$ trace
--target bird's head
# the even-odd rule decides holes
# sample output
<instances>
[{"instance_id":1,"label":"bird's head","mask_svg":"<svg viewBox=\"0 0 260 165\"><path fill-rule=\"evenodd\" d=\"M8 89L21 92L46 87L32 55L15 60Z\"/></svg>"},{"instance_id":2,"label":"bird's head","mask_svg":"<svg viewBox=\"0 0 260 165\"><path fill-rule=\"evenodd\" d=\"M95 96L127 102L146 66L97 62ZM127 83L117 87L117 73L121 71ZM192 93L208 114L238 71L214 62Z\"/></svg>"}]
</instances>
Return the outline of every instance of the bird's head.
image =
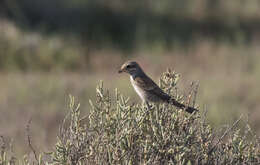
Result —
<instances>
[{"instance_id":1,"label":"bird's head","mask_svg":"<svg viewBox=\"0 0 260 165\"><path fill-rule=\"evenodd\" d=\"M142 70L141 68L138 64L137 62L133 61L128 61L126 62L122 65L120 70L117 72L120 73L124 72L129 74L132 75L138 74L140 71L142 74Z\"/></svg>"}]
</instances>

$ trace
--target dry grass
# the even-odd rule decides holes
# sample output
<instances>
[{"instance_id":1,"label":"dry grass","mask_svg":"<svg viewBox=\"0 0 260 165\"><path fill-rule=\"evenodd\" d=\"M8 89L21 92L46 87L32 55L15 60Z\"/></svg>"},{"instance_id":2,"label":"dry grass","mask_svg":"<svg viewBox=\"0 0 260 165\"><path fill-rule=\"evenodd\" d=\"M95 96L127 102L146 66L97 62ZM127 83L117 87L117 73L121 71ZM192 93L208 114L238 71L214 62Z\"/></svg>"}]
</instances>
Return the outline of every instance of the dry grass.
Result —
<instances>
[{"instance_id":1,"label":"dry grass","mask_svg":"<svg viewBox=\"0 0 260 165\"><path fill-rule=\"evenodd\" d=\"M231 125L226 127L224 131L217 131L210 126L206 120L206 111L201 110L201 113L197 113L189 114L169 104L150 104L149 109L146 105L136 104L131 104L128 99L115 90L115 94L109 90L105 89L102 82L96 87L96 98L93 100L88 100L91 106L89 109L89 115L83 116L80 109L80 104L77 104L74 97L70 96L70 101L68 113L61 123L56 143L52 149L47 153L40 153L34 146L34 140L39 140L31 135L31 120L26 124L27 138L31 154L23 157L23 159L17 158L14 153L8 151L8 143L4 137L0 137L1 154L0 155L0 163L4 165L17 163L22 164L73 164L71 165L95 164L195 164L259 164L260 160L259 149L259 142L251 128L242 116ZM179 94L177 85L176 73L169 70L161 76L160 80L162 89L167 89L168 94L172 95L175 99L186 102L187 98ZM196 100L197 88L194 88L189 91L194 94L190 99L196 106ZM244 128L244 132L237 126L242 121L246 122L241 124Z\"/></svg>"},{"instance_id":2,"label":"dry grass","mask_svg":"<svg viewBox=\"0 0 260 165\"><path fill-rule=\"evenodd\" d=\"M14 151L18 154L21 155L29 151L26 140L26 125L29 119L32 118L31 132L36 148L45 151L50 149L56 140L58 125L64 117L67 108L68 96L70 94L74 95L81 104L81 109L83 114L87 114L89 107L88 100L95 96L95 89L96 83L100 80L105 80L107 88L111 89L118 88L126 96L130 96L130 102L140 102L129 83L128 76L124 75L118 75L117 70L124 61L129 59L133 59L139 62L146 72L157 82L162 72L168 68L172 68L181 74L181 82L179 83L180 93L187 94L191 80L200 81L200 86L198 96L198 103L202 109L206 106L209 111L207 120L215 127L227 123L231 123L238 118L241 114L248 115L249 120L255 132L260 136L260 117L259 113L260 103L259 104L260 94L259 87L260 81L259 74L260 72L259 41L257 40L250 44L241 42L241 43L234 45L225 42L217 43L207 40L199 39L188 47L183 47L177 44L173 46L172 50L165 51L162 46L153 47L145 50L141 49L128 56L121 52L105 49L88 51L87 46L75 44L70 44L71 41L63 41L62 37L52 38L44 37L39 34L24 33L18 30L12 25L6 25L9 27L5 37L1 36L0 40L2 43L0 53L1 62L5 61L1 66L4 70L0 75L0 134L12 139L15 147ZM39 65L33 63L32 68L24 72L19 71L19 67L24 67L16 64L23 55L27 55L24 62L34 62L31 57L37 57L38 61L43 62L44 72L39 71ZM66 58L65 62L56 64L52 62L56 57L57 51L60 56ZM81 70L77 72L65 71L70 67L74 68L76 63L80 66ZM32 53L28 46L35 37L37 42L33 42L35 52ZM86 53L88 55L86 60L85 58ZM4 60L8 57L9 61Z\"/></svg>"},{"instance_id":3,"label":"dry grass","mask_svg":"<svg viewBox=\"0 0 260 165\"><path fill-rule=\"evenodd\" d=\"M94 91L96 83L100 80L106 81L106 87L110 89L119 88L125 96L129 96L131 102L140 102L140 101L131 86L127 75L118 75L116 69L120 64L105 72L102 70L94 74L80 73L5 73L0 74L1 79L0 86L0 104L1 114L0 118L1 124L1 134L14 139L15 147L19 149L15 152L24 153L28 148L26 142L25 126L30 117L32 120L32 136L37 139L36 146L44 150L49 148L53 145L57 133L58 125L65 113L67 99L69 94L74 95L80 102L83 113L87 113L89 106L88 99L94 98ZM257 67L250 72L244 70L246 61L244 61L242 56L234 57L232 66L227 61L230 57L218 56L220 61L217 61L215 56L195 57L172 56L164 55L163 58L155 56L148 56L144 54L133 58L141 62L141 64L151 77L158 83L159 73L169 67L173 68L181 73L182 80L179 84L180 92L187 94L191 80L200 81L200 85L198 97L198 101L201 108L205 107L209 110L208 115L208 120L216 126L232 122L238 118L240 114L249 115L250 124L253 126L253 130L259 133L259 115L258 111L259 107L258 101L260 97L258 89L259 79L257 77ZM253 56L253 63L258 62L257 56ZM208 58L207 63L203 63L204 58Z\"/></svg>"}]
</instances>

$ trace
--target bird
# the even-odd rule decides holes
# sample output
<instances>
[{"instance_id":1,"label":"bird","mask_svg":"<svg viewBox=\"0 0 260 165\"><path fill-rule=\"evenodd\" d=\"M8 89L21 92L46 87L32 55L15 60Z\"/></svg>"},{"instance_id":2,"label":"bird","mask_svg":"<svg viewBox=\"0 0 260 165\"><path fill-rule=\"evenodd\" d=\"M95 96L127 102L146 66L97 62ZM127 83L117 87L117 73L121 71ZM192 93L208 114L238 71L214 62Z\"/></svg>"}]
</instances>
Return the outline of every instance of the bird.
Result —
<instances>
[{"instance_id":1,"label":"bird","mask_svg":"<svg viewBox=\"0 0 260 165\"><path fill-rule=\"evenodd\" d=\"M195 108L187 106L179 102L163 91L152 79L148 77L138 63L134 61L126 61L121 67L118 72L118 73L122 73L124 72L129 74L131 83L136 92L144 103L146 103L149 108L149 102L158 103L158 102L162 102L174 105L178 108L182 109L189 113L197 112L198 110Z\"/></svg>"}]
</instances>

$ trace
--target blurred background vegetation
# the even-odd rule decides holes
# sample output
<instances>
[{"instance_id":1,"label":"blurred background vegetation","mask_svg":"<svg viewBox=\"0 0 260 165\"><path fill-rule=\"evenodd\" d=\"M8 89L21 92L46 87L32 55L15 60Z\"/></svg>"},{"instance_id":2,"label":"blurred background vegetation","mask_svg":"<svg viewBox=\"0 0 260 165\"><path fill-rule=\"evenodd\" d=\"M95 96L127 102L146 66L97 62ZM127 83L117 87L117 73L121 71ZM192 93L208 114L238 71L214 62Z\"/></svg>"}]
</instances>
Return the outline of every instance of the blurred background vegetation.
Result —
<instances>
[{"instance_id":1,"label":"blurred background vegetation","mask_svg":"<svg viewBox=\"0 0 260 165\"><path fill-rule=\"evenodd\" d=\"M260 0L196 0L166 0L162 1L140 0L123 1L113 0L1 0L0 5L0 134L9 137L13 142L17 153L21 154L30 150L27 146L25 128L28 120L32 117L32 137L37 148L46 151L52 146L56 140L58 126L66 112L69 94L74 95L81 103L82 110L87 113L89 108L88 99L93 98L95 94L95 86L99 80L104 80L106 86L110 89L117 88L134 102L140 102L129 83L128 76L117 75L117 70L125 60L132 59L138 61L147 73L157 82L161 74L168 67L173 69L180 73L182 78L180 88L184 94L188 93L190 81L200 81L198 99L201 109L208 109L208 120L217 129L223 124L232 122L239 117L241 113L247 116L255 131L260 136L260 102L260 76Z\"/></svg>"}]
</instances>

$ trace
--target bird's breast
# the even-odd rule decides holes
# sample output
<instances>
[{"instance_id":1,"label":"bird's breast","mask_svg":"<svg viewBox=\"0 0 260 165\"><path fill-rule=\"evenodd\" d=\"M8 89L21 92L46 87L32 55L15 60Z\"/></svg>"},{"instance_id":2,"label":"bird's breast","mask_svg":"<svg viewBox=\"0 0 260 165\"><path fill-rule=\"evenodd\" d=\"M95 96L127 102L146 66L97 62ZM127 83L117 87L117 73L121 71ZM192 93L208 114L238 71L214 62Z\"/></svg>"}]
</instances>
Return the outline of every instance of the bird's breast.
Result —
<instances>
[{"instance_id":1,"label":"bird's breast","mask_svg":"<svg viewBox=\"0 0 260 165\"><path fill-rule=\"evenodd\" d=\"M134 88L136 92L143 101L145 101L145 94L143 90L138 86L137 86L133 77L131 75L130 78L131 83Z\"/></svg>"}]
</instances>

